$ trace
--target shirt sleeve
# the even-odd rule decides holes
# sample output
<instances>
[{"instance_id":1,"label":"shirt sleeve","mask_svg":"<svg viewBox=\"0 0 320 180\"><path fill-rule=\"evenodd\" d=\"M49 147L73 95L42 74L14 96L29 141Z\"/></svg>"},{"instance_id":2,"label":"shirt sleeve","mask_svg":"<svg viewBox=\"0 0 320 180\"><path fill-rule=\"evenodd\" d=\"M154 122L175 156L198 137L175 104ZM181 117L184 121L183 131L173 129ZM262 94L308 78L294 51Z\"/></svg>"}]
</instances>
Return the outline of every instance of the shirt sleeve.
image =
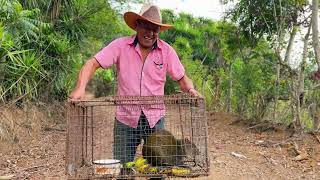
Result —
<instances>
[{"instance_id":1,"label":"shirt sleeve","mask_svg":"<svg viewBox=\"0 0 320 180\"><path fill-rule=\"evenodd\" d=\"M94 57L98 62L102 68L107 68L112 66L112 65L117 63L120 51L119 40L115 40L113 41L97 53Z\"/></svg>"},{"instance_id":2,"label":"shirt sleeve","mask_svg":"<svg viewBox=\"0 0 320 180\"><path fill-rule=\"evenodd\" d=\"M167 58L168 63L167 68L168 68L167 70L171 78L175 81L179 80L184 77L185 71L185 70L175 50L171 47L170 46L169 52Z\"/></svg>"}]
</instances>

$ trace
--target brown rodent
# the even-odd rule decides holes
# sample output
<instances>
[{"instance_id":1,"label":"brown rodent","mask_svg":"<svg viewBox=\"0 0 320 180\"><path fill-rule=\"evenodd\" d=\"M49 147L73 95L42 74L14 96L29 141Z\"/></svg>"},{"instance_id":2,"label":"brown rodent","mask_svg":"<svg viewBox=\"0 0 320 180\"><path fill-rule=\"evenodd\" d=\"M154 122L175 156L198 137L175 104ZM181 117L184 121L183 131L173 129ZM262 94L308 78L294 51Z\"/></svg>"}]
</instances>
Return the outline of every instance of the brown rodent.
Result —
<instances>
[{"instance_id":1,"label":"brown rodent","mask_svg":"<svg viewBox=\"0 0 320 180\"><path fill-rule=\"evenodd\" d=\"M148 162L150 164L154 166L176 166L183 165L183 159L188 155L192 156L197 154L198 150L194 144L187 139L177 140L168 130L157 130L145 138L145 141L142 149L142 153L144 157Z\"/></svg>"}]
</instances>

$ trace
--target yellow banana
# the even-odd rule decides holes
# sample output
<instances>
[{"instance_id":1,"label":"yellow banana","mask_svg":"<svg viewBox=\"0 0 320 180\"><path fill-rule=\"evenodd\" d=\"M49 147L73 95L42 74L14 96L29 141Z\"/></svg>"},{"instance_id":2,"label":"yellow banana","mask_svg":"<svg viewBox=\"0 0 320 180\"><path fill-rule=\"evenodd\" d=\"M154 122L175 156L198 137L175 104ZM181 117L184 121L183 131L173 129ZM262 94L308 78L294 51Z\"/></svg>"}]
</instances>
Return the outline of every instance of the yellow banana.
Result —
<instances>
[{"instance_id":1,"label":"yellow banana","mask_svg":"<svg viewBox=\"0 0 320 180\"><path fill-rule=\"evenodd\" d=\"M147 161L145 161L147 160L142 157L138 157L140 158L137 158L135 162L135 166L136 168L140 168L141 166L145 165Z\"/></svg>"},{"instance_id":2,"label":"yellow banana","mask_svg":"<svg viewBox=\"0 0 320 180\"><path fill-rule=\"evenodd\" d=\"M135 162L128 162L126 163L125 163L124 167L127 168L133 168L135 166Z\"/></svg>"},{"instance_id":3,"label":"yellow banana","mask_svg":"<svg viewBox=\"0 0 320 180\"><path fill-rule=\"evenodd\" d=\"M183 175L187 175L190 174L190 169L182 168L172 168L172 174L175 175L179 176Z\"/></svg>"},{"instance_id":4,"label":"yellow banana","mask_svg":"<svg viewBox=\"0 0 320 180\"><path fill-rule=\"evenodd\" d=\"M148 170L149 173L157 173L158 171L159 170L155 167L150 167Z\"/></svg>"},{"instance_id":5,"label":"yellow banana","mask_svg":"<svg viewBox=\"0 0 320 180\"><path fill-rule=\"evenodd\" d=\"M147 173L149 168L149 165L147 164L145 164L140 167L136 169L141 173Z\"/></svg>"}]
</instances>

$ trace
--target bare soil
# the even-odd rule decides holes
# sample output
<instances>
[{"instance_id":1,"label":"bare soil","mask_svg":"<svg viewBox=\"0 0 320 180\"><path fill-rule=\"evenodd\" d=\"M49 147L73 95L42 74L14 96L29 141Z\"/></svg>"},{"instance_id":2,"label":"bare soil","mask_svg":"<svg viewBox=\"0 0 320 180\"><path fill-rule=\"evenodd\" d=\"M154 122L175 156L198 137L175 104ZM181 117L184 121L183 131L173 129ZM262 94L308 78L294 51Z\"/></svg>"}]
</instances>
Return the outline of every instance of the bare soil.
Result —
<instances>
[{"instance_id":1,"label":"bare soil","mask_svg":"<svg viewBox=\"0 0 320 180\"><path fill-rule=\"evenodd\" d=\"M246 124L237 117L226 113L208 113L209 146L209 150L211 166L210 176L193 179L320 179L320 141L315 137L320 137L319 135L313 135L306 133L293 133L292 131L277 127L273 128L263 128L256 126ZM52 118L61 118L52 120L42 120L24 125L21 123L28 119L25 115L26 111L18 110L2 113L1 120L4 116L9 117L10 113L16 119L23 119L16 122L20 125L11 124L6 121L8 133L15 127L21 129L12 132L17 138L11 141L3 138L0 144L0 177L13 175L13 179L66 179L65 173L65 153L66 127L63 117L50 116L45 112L38 112L34 111L34 116L38 116Z\"/></svg>"},{"instance_id":2,"label":"bare soil","mask_svg":"<svg viewBox=\"0 0 320 180\"><path fill-rule=\"evenodd\" d=\"M320 179L320 143L315 136L304 133L293 134L292 130L286 130L282 128L267 128L260 132L252 129L240 121L240 123L234 123L239 121L238 117L223 113L212 113L208 119L209 126L210 142L209 150L211 154L211 174L207 179Z\"/></svg>"}]
</instances>

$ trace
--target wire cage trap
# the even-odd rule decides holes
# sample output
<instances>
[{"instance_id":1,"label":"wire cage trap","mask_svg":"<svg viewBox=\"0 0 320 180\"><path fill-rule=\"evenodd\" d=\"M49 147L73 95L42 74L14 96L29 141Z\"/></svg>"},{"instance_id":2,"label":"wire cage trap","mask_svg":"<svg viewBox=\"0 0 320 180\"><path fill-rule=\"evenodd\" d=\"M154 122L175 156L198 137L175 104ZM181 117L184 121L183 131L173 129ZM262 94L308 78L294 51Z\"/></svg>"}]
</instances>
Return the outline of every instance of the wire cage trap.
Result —
<instances>
[{"instance_id":1,"label":"wire cage trap","mask_svg":"<svg viewBox=\"0 0 320 180\"><path fill-rule=\"evenodd\" d=\"M68 104L67 109L67 130L66 153L66 172L69 178L79 179L114 178L151 177L189 177L206 176L209 174L208 137L207 123L204 100L197 97L191 97L187 95L171 95L169 96L147 96L143 97L131 96L112 96L86 101L82 101ZM129 128L115 119L128 118L138 118L131 113L134 112L139 113L139 119L137 127ZM151 128L148 119L157 118L160 114L161 119L155 126L155 128ZM157 117L153 117L153 114L147 113L153 111L159 113ZM121 116L116 112L121 110Z\"/></svg>"}]
</instances>

